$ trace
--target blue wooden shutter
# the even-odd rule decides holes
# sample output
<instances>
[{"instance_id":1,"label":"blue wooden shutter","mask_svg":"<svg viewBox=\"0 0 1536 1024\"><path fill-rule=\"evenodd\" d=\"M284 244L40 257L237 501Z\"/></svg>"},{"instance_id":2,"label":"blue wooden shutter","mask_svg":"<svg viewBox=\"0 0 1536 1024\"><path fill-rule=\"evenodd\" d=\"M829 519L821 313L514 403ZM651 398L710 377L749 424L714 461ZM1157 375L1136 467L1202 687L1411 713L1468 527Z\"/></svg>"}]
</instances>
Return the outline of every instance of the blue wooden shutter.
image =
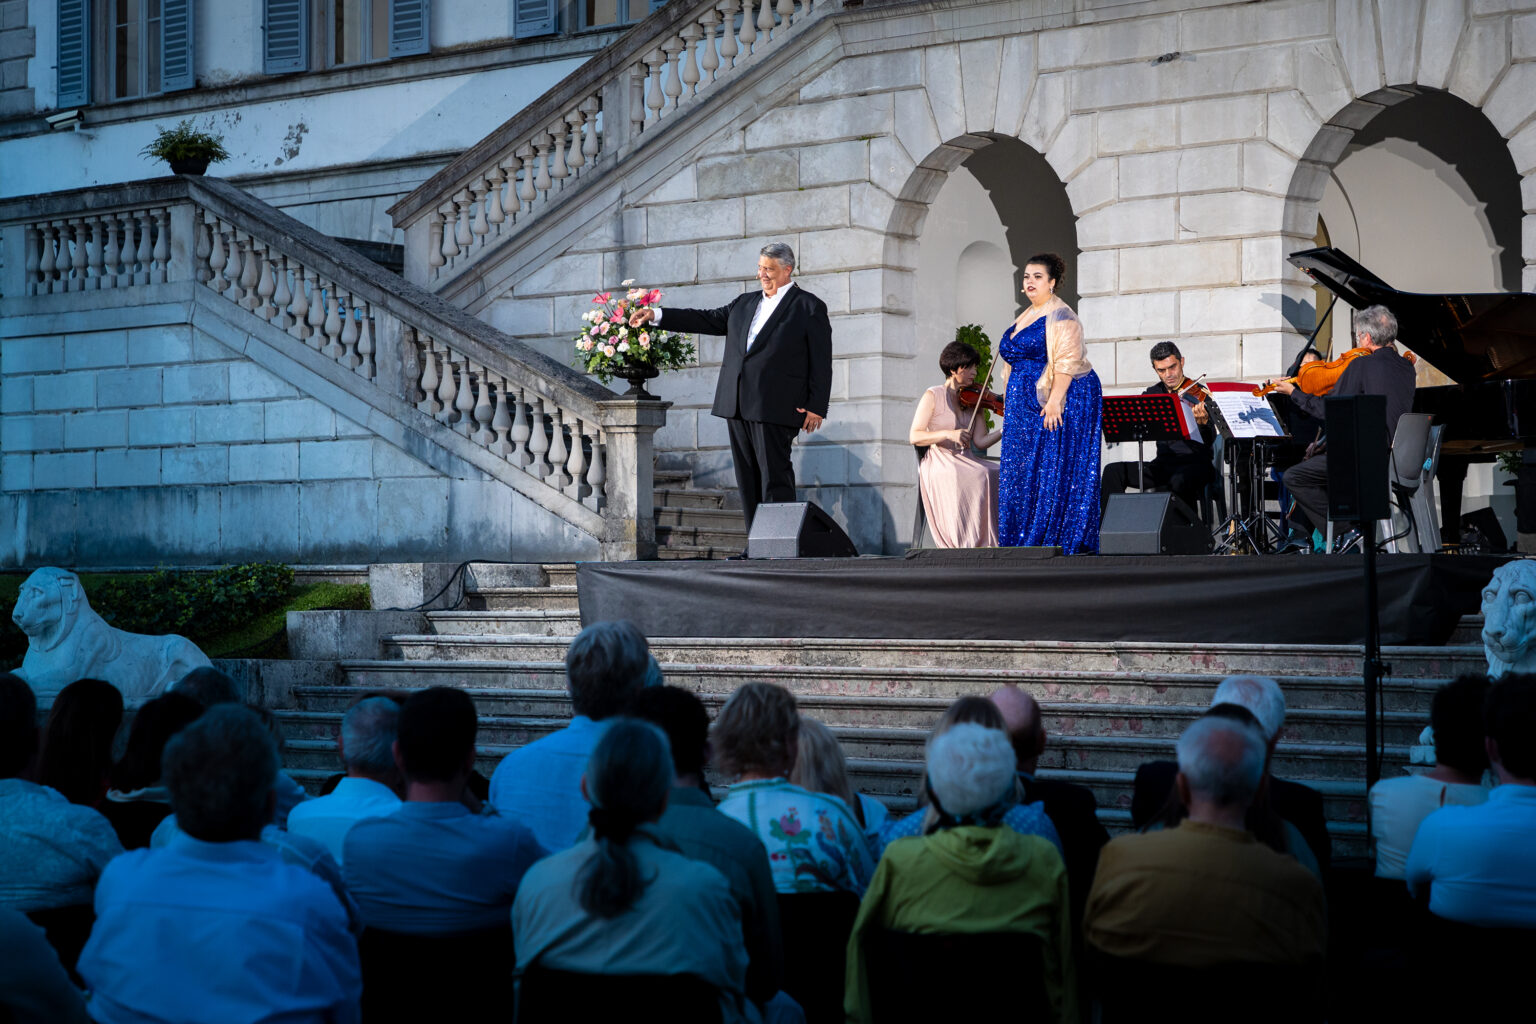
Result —
<instances>
[{"instance_id":1,"label":"blue wooden shutter","mask_svg":"<svg viewBox=\"0 0 1536 1024\"><path fill-rule=\"evenodd\" d=\"M307 70L309 53L309 0L264 0L264 71L273 74Z\"/></svg>"},{"instance_id":2,"label":"blue wooden shutter","mask_svg":"<svg viewBox=\"0 0 1536 1024\"><path fill-rule=\"evenodd\" d=\"M89 104L91 97L91 19L90 0L58 0L57 51L57 107L61 109Z\"/></svg>"},{"instance_id":3,"label":"blue wooden shutter","mask_svg":"<svg viewBox=\"0 0 1536 1024\"><path fill-rule=\"evenodd\" d=\"M389 9L390 24L389 43L389 56L394 57L427 53L429 49L429 0L390 0Z\"/></svg>"},{"instance_id":4,"label":"blue wooden shutter","mask_svg":"<svg viewBox=\"0 0 1536 1024\"><path fill-rule=\"evenodd\" d=\"M557 0L514 0L515 6L514 37L519 38L526 38L556 33L557 28Z\"/></svg>"},{"instance_id":5,"label":"blue wooden shutter","mask_svg":"<svg viewBox=\"0 0 1536 1024\"><path fill-rule=\"evenodd\" d=\"M161 88L165 92L194 88L194 45L193 0L162 0L161 40L162 54Z\"/></svg>"}]
</instances>

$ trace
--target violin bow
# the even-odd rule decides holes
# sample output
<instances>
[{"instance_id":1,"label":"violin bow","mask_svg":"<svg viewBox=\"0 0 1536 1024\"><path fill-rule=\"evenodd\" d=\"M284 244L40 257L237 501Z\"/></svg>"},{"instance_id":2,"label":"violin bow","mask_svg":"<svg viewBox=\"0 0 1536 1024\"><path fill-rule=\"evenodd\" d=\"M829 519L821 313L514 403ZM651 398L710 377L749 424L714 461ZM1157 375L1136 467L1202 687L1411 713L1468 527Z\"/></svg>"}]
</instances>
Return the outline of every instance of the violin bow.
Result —
<instances>
[{"instance_id":1,"label":"violin bow","mask_svg":"<svg viewBox=\"0 0 1536 1024\"><path fill-rule=\"evenodd\" d=\"M995 353L989 361L988 373L977 396L977 401L966 429L972 434L974 442L974 426L977 418L982 408L982 401L988 390L997 359Z\"/></svg>"}]
</instances>

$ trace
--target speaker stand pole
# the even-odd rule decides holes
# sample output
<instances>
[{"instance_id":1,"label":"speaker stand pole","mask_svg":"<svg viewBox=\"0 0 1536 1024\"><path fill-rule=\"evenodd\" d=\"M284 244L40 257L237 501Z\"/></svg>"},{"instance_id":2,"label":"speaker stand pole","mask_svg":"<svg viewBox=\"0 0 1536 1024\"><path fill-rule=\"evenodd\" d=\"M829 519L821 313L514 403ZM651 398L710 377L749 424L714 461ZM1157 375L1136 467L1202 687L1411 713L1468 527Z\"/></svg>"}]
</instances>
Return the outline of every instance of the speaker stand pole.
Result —
<instances>
[{"instance_id":1,"label":"speaker stand pole","mask_svg":"<svg viewBox=\"0 0 1536 1024\"><path fill-rule=\"evenodd\" d=\"M1360 523L1365 538L1364 553L1366 616L1363 665L1366 778L1368 789L1378 781L1380 776L1380 753L1377 742L1377 709L1380 684L1389 667L1383 664L1381 657L1376 565L1376 522Z\"/></svg>"}]
</instances>

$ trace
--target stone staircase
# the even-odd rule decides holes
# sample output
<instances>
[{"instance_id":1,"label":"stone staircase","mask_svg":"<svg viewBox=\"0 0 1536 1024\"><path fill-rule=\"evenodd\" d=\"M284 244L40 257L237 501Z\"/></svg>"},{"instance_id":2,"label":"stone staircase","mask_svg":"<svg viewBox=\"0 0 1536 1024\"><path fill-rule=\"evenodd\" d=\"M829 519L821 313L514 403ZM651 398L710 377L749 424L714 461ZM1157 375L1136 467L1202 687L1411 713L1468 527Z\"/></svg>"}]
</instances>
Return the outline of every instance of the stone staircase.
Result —
<instances>
[{"instance_id":1,"label":"stone staircase","mask_svg":"<svg viewBox=\"0 0 1536 1024\"><path fill-rule=\"evenodd\" d=\"M1113 829L1128 827L1133 772L1144 760L1172 757L1176 736L1207 706L1216 683L1228 673L1255 672L1277 676L1287 696L1288 719L1276 757L1276 773L1313 785L1323 793L1338 856L1364 853L1364 776L1359 651L1325 646L1127 644L997 641L652 638L652 647L670 683L697 691L713 714L735 688L747 681L771 681L793 690L804 712L826 722L843 743L855 785L901 813L916 805L927 733L951 700L1013 682L1030 689L1044 705L1049 739L1041 774L1088 786L1098 798L1102 819ZM559 728L571 714L562 671L564 650L579 626L574 565L522 566L516 586L470 585L460 610L426 612L429 633L387 636L378 659L341 661L335 685L297 686L290 706L277 711L288 735L287 765L297 778L313 786L338 769L333 741L342 712L365 693L449 684L472 694L482 714L480 767L488 776L504 753ZM1431 693L1454 675L1483 667L1471 622L1450 647L1389 648L1383 653L1393 672L1384 685L1385 775L1398 774L1427 719ZM660 493L688 497L699 494L668 479Z\"/></svg>"},{"instance_id":2,"label":"stone staircase","mask_svg":"<svg viewBox=\"0 0 1536 1024\"><path fill-rule=\"evenodd\" d=\"M720 559L741 553L745 549L747 534L742 510L734 507L735 494L724 489L695 487L690 472L657 470L654 475L655 511L657 557L663 559Z\"/></svg>"}]
</instances>

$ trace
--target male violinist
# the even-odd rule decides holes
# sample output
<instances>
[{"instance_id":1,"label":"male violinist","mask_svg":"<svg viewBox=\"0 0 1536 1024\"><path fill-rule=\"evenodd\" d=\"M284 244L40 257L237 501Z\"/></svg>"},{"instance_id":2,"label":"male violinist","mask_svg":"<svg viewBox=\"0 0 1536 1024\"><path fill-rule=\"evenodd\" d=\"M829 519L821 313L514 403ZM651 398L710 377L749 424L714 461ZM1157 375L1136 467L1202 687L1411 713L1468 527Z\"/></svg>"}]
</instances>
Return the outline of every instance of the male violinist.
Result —
<instances>
[{"instance_id":1,"label":"male violinist","mask_svg":"<svg viewBox=\"0 0 1536 1024\"><path fill-rule=\"evenodd\" d=\"M1197 509L1200 496L1216 476L1211 449L1216 436L1205 402L1190 394L1196 384L1185 376L1183 357L1174 342L1164 341L1153 346L1150 351L1152 366L1160 381L1142 392L1146 395L1172 393L1181 396L1180 406L1191 436L1186 440L1157 442L1155 459L1145 464L1129 461L1110 463L1103 471L1101 483L1101 507L1107 506L1110 496L1138 485L1141 465L1145 466L1145 478L1150 488L1172 492L1192 507Z\"/></svg>"}]
</instances>

